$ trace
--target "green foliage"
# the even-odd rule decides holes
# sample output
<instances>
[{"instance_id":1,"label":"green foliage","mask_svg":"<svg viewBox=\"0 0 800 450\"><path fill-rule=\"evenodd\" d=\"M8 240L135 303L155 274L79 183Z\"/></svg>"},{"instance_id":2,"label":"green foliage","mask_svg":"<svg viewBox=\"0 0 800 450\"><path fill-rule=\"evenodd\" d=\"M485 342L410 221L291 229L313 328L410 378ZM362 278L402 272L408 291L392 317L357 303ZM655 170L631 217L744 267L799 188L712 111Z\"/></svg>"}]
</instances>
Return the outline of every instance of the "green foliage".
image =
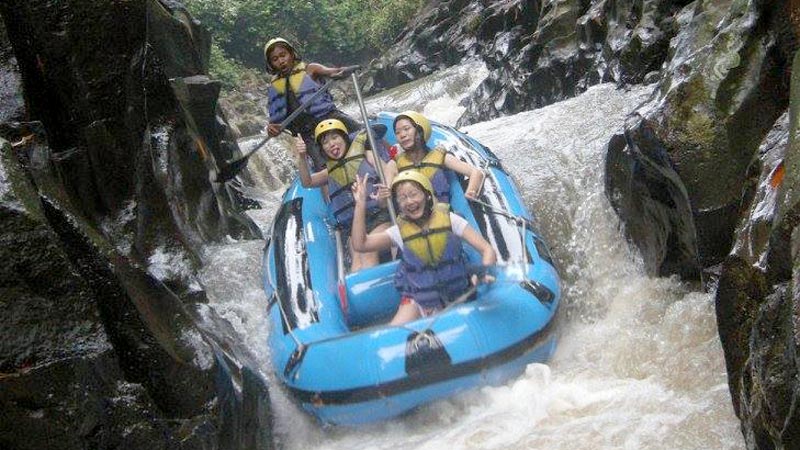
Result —
<instances>
[{"instance_id":1,"label":"green foliage","mask_svg":"<svg viewBox=\"0 0 800 450\"><path fill-rule=\"evenodd\" d=\"M211 77L221 81L225 89L229 89L242 84L243 80L253 69L246 68L240 63L230 58L226 57L222 49L214 42L211 47L209 72Z\"/></svg>"},{"instance_id":2,"label":"green foliage","mask_svg":"<svg viewBox=\"0 0 800 450\"><path fill-rule=\"evenodd\" d=\"M286 0L282 1L268 0L185 0L185 4L194 17L199 20L211 31L220 54L212 55L212 71L217 76L230 75L243 66L264 70L263 46L266 41L277 36L284 37L296 46L305 60L332 65L345 65L357 63L381 53L391 44L412 16L425 4L425 0L372 0L367 2L360 0Z\"/></svg>"}]
</instances>

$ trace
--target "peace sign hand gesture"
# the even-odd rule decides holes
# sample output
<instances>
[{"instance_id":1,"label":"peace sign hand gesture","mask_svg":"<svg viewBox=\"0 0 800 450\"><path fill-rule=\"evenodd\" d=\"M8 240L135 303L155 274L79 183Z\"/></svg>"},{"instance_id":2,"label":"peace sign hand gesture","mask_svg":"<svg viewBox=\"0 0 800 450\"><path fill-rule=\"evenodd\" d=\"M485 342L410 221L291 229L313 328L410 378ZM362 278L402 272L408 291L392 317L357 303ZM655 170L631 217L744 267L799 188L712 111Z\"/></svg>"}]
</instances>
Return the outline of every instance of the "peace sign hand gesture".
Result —
<instances>
[{"instance_id":1,"label":"peace sign hand gesture","mask_svg":"<svg viewBox=\"0 0 800 450\"><path fill-rule=\"evenodd\" d=\"M354 201L357 203L361 203L365 202L368 190L367 183L370 175L367 175L362 178L360 175L356 174L356 180L352 184L351 188L353 193Z\"/></svg>"}]
</instances>

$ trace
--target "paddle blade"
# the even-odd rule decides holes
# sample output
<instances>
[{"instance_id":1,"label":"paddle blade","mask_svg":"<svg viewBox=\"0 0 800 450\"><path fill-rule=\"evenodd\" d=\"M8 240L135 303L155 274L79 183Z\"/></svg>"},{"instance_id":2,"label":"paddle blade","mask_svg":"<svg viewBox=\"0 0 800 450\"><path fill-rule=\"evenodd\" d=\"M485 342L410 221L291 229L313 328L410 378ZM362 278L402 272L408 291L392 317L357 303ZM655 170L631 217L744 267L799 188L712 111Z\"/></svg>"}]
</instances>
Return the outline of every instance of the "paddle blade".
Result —
<instances>
[{"instance_id":1,"label":"paddle blade","mask_svg":"<svg viewBox=\"0 0 800 450\"><path fill-rule=\"evenodd\" d=\"M240 159L231 161L226 163L222 166L217 174L216 181L220 183L226 182L234 178L247 164L249 160L249 155Z\"/></svg>"},{"instance_id":2,"label":"paddle blade","mask_svg":"<svg viewBox=\"0 0 800 450\"><path fill-rule=\"evenodd\" d=\"M243 156L236 160L228 161L220 168L215 180L216 182L223 183L228 181L236 176L247 165L250 156L251 156L258 150L264 146L273 136L268 135L254 146L251 150L247 151Z\"/></svg>"},{"instance_id":3,"label":"paddle blade","mask_svg":"<svg viewBox=\"0 0 800 450\"><path fill-rule=\"evenodd\" d=\"M338 291L340 303L341 308L346 318L348 312L349 306L347 294L347 289L344 283L340 283L338 286Z\"/></svg>"}]
</instances>

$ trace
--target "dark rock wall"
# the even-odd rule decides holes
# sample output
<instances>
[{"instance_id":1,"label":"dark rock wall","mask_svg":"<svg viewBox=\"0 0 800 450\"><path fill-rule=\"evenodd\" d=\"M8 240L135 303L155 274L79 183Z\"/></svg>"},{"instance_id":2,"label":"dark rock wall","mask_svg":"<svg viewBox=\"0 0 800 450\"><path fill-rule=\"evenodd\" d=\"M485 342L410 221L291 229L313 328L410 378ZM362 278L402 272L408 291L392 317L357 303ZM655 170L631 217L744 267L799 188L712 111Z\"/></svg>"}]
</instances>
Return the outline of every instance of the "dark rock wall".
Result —
<instances>
[{"instance_id":1,"label":"dark rock wall","mask_svg":"<svg viewBox=\"0 0 800 450\"><path fill-rule=\"evenodd\" d=\"M216 169L218 159L228 159L238 151L214 105L220 85L205 78L210 37L181 7L169 11L162 3L141 1L59 2L56 8L49 2L4 2L2 11L22 75L28 119L43 122L50 152L47 156L74 206L86 217L98 221L118 215L135 201L139 211L171 209L170 223L158 222L160 214L147 218L166 230L171 226L189 248L227 236L250 236L254 227L236 213L237 199L225 186L209 182L209 172ZM133 249L146 255L164 242L148 242L148 236L135 229ZM140 185L142 180L156 182L161 195L136 196L146 189ZM176 167L184 176L169 171Z\"/></svg>"},{"instance_id":2,"label":"dark rock wall","mask_svg":"<svg viewBox=\"0 0 800 450\"><path fill-rule=\"evenodd\" d=\"M789 62L797 46L797 6L794 0L765 0L754 2L711 1L621 0L544 2L509 0L497 2L465 1L431 2L388 54L373 64L369 84L375 90L417 77L469 57L481 57L490 69L490 75L468 99L460 125L535 108L579 94L593 84L612 81L622 86L635 83L658 83L653 99L634 114L622 135L610 144L607 188L613 205L618 209L632 241L641 248L651 274L677 274L698 279L702 268L714 266L729 252L740 213L740 202L750 165L759 144L788 105Z\"/></svg>"},{"instance_id":3,"label":"dark rock wall","mask_svg":"<svg viewBox=\"0 0 800 450\"><path fill-rule=\"evenodd\" d=\"M245 353L209 331L194 311L206 298L196 279L205 245L231 237L258 237L257 228L242 212L242 200L233 185L212 182L219 162L240 152L223 116L215 107L220 85L206 76L210 37L177 2L152 0L10 1L1 2L0 55L0 178L0 299L4 312L0 317L0 447L11 449L157 448L208 449L270 448L272 444L268 395L265 382L251 367ZM182 271L153 271L153 255L172 254L186 263Z\"/></svg>"},{"instance_id":4,"label":"dark rock wall","mask_svg":"<svg viewBox=\"0 0 800 450\"><path fill-rule=\"evenodd\" d=\"M800 221L796 203L797 108L800 103L797 51L800 47L800 5L797 1L711 2L692 2L675 16L677 27L652 100L633 114L622 132L609 143L606 171L606 188L609 199L624 223L627 235L640 250L651 273L696 278L704 271L707 285L716 286L717 323L725 355L732 398L748 448L797 448L800 427L795 406L798 400L797 313L796 275L796 228Z\"/></svg>"},{"instance_id":5,"label":"dark rock wall","mask_svg":"<svg viewBox=\"0 0 800 450\"><path fill-rule=\"evenodd\" d=\"M716 299L717 319L726 359L730 388L735 411L742 421L742 428L748 448L797 448L800 443L800 419L796 406L800 398L798 340L800 336L800 285L798 227L800 223L800 209L797 195L800 141L800 51L793 61L790 109L777 122L773 130L763 142L752 169L753 182L744 202L748 207L740 222L733 251L723 261Z\"/></svg>"},{"instance_id":6,"label":"dark rock wall","mask_svg":"<svg viewBox=\"0 0 800 450\"><path fill-rule=\"evenodd\" d=\"M612 81L621 85L655 80L662 65L668 57L669 41L678 32L677 13L689 1L645 0L608 0L596 1L570 0L551 2L514 0L492 1L431 1L387 54L371 64L366 89L373 92L426 75L470 57L481 58L490 70L490 75L465 102L467 109L459 121L460 125L536 108L577 95L596 83Z\"/></svg>"}]
</instances>

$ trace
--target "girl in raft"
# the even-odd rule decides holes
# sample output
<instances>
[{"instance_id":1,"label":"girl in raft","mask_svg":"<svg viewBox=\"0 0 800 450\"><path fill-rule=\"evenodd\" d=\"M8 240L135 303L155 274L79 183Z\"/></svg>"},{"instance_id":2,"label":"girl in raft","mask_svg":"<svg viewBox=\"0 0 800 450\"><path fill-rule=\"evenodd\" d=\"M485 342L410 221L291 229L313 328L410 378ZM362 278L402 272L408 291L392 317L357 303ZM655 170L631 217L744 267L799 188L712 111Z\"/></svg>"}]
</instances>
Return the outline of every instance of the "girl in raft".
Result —
<instances>
[{"instance_id":1,"label":"girl in raft","mask_svg":"<svg viewBox=\"0 0 800 450\"><path fill-rule=\"evenodd\" d=\"M305 142L301 138L296 139L295 145L300 182L305 187L326 187L330 203L329 208L338 226L345 234L345 242L351 229L355 203L351 187L358 177L366 181L365 190L369 191L369 198L366 203L366 231L381 231L388 228L390 220L386 205L389 194L388 189L381 187L375 166L374 153L365 149L367 138L364 131L351 135L343 122L335 119L328 119L320 122L315 129L315 139L325 157L325 165L323 169L312 173L306 157L307 149ZM352 245L348 245L351 259L350 272L379 264L379 252L368 251L364 252L354 251ZM386 132L386 126L374 126L379 141Z\"/></svg>"},{"instance_id":2,"label":"girl in raft","mask_svg":"<svg viewBox=\"0 0 800 450\"><path fill-rule=\"evenodd\" d=\"M448 169L465 176L469 177L469 183L464 195L471 200L477 198L484 179L484 173L478 168L460 160L447 152L444 147L438 146L432 149L428 147L427 142L430 138L432 131L430 121L420 113L413 111L405 111L396 116L394 120L394 129L398 144L402 147L402 152L398 153L385 167L386 180L389 185L398 174L408 170L416 170L422 173L430 180L437 199L443 203L450 203L450 186L444 169Z\"/></svg>"},{"instance_id":3,"label":"girl in raft","mask_svg":"<svg viewBox=\"0 0 800 450\"><path fill-rule=\"evenodd\" d=\"M267 72L272 76L268 92L269 118L270 122L267 127L268 135L275 137L281 132L279 124L305 101L322 88L321 78L338 76L343 72L341 67L327 67L318 63L304 63L295 48L284 38L273 38L265 45L264 50ZM330 92L326 92L314 100L306 111L302 113L287 126L288 130L304 139L315 169L319 170L324 164L324 158L313 137L315 127L321 121L327 119L337 119L344 123L352 132L361 127L356 121L337 107Z\"/></svg>"},{"instance_id":4,"label":"girl in raft","mask_svg":"<svg viewBox=\"0 0 800 450\"><path fill-rule=\"evenodd\" d=\"M437 201L434 189L429 179L418 171L409 170L399 173L391 185L391 194L398 216L396 225L367 234L366 217L369 201L370 184L368 179L358 177L353 186L355 209L350 243L357 252L377 252L395 246L400 249L401 261L395 276L395 284L402 297L397 312L389 324L398 325L428 316L444 308L468 289L470 280L462 250L462 239L479 251L484 266L496 264L496 255L490 244L460 216L449 211L449 205Z\"/></svg>"}]
</instances>

